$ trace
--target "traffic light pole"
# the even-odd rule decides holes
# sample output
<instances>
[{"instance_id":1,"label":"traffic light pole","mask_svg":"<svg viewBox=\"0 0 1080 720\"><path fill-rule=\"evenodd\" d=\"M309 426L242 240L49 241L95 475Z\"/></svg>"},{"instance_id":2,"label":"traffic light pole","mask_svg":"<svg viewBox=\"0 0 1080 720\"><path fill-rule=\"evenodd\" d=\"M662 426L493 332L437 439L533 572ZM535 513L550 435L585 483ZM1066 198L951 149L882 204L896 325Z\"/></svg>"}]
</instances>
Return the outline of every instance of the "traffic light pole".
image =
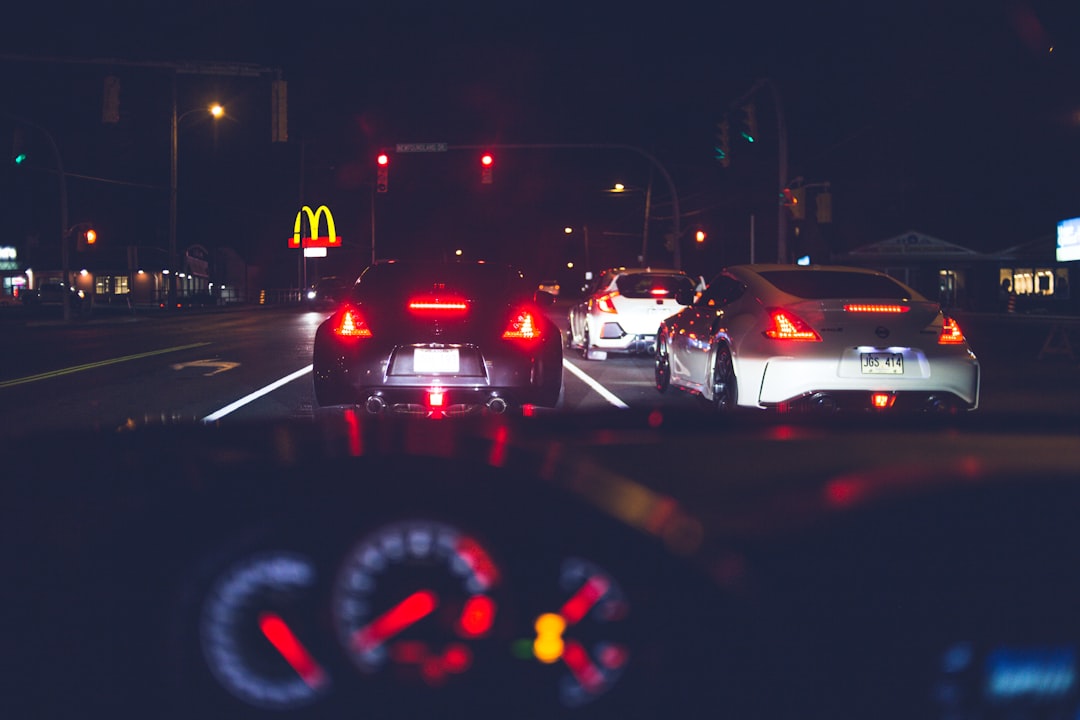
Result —
<instances>
[{"instance_id":1,"label":"traffic light pole","mask_svg":"<svg viewBox=\"0 0 1080 720\"><path fill-rule=\"evenodd\" d=\"M62 294L63 320L67 323L71 318L70 283L70 267L68 217L68 201L66 180L67 176L63 164L61 155L56 142L51 133L43 127L25 118L5 112L1 114L18 123L34 128L44 135L49 143L55 164L59 182L60 230L61 268L65 290Z\"/></svg>"},{"instance_id":2,"label":"traffic light pole","mask_svg":"<svg viewBox=\"0 0 1080 720\"><path fill-rule=\"evenodd\" d=\"M661 175L667 184L672 199L673 211L673 235L675 239L673 251L673 264L676 269L681 269L681 232L680 227L681 215L677 192L674 184L667 170L656 158L646 151L635 146L618 144L499 144L495 145L447 145L446 150L554 149L593 150L620 150L633 152L645 158Z\"/></svg>"},{"instance_id":3,"label":"traffic light pole","mask_svg":"<svg viewBox=\"0 0 1080 720\"><path fill-rule=\"evenodd\" d=\"M781 97L775 84L769 78L762 78L757 81L745 94L731 103L729 107L735 107L745 102L756 92L763 87L767 86L771 94L776 115L778 162L778 197L782 196L788 182L788 141L785 116ZM787 209L782 203L777 202L777 264L789 264Z\"/></svg>"}]
</instances>

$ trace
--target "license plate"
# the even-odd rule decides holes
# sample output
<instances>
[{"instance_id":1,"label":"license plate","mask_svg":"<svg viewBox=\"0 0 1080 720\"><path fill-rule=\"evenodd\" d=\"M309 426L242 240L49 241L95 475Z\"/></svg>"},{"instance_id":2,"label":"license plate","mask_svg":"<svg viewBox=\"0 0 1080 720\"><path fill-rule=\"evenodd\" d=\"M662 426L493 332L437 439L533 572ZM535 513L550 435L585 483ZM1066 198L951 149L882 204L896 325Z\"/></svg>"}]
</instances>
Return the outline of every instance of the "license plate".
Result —
<instances>
[{"instance_id":1,"label":"license plate","mask_svg":"<svg viewBox=\"0 0 1080 720\"><path fill-rule=\"evenodd\" d=\"M460 368L458 348L415 348L413 356L413 370L417 373L457 373Z\"/></svg>"},{"instance_id":2,"label":"license plate","mask_svg":"<svg viewBox=\"0 0 1080 720\"><path fill-rule=\"evenodd\" d=\"M903 354L899 353L861 353L861 370L863 374L904 374L903 361Z\"/></svg>"}]
</instances>

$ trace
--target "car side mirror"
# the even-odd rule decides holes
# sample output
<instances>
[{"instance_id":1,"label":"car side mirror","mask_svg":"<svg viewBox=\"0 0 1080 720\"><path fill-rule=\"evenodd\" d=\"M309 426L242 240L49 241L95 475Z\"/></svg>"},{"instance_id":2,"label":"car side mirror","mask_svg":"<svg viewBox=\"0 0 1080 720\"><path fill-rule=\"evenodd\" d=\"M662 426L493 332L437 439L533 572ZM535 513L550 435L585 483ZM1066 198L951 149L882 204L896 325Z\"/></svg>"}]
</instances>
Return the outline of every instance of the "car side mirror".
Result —
<instances>
[{"instance_id":1,"label":"car side mirror","mask_svg":"<svg viewBox=\"0 0 1080 720\"><path fill-rule=\"evenodd\" d=\"M544 306L554 305L556 301L555 295L543 290L537 290L534 294L534 301L537 305Z\"/></svg>"},{"instance_id":2,"label":"car side mirror","mask_svg":"<svg viewBox=\"0 0 1080 720\"><path fill-rule=\"evenodd\" d=\"M692 304L694 300L694 293L692 290L684 289L678 289L675 294L675 300L677 304L684 306L688 306Z\"/></svg>"}]
</instances>

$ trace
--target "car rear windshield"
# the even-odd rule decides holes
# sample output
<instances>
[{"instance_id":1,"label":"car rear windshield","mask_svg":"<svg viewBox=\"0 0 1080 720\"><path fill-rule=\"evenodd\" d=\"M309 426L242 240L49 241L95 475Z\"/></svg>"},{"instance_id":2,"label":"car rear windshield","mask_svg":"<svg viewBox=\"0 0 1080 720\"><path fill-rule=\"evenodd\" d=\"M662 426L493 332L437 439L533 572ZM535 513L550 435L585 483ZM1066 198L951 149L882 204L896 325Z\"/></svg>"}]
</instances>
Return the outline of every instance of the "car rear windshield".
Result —
<instances>
[{"instance_id":1,"label":"car rear windshield","mask_svg":"<svg viewBox=\"0 0 1080 720\"><path fill-rule=\"evenodd\" d=\"M531 297L532 289L518 271L492 263L479 264L465 263L426 264L397 262L372 266L365 270L355 288L360 300L380 300L408 298L416 294L442 291L463 296L471 300L494 301L513 301Z\"/></svg>"},{"instance_id":2,"label":"car rear windshield","mask_svg":"<svg viewBox=\"0 0 1080 720\"><path fill-rule=\"evenodd\" d=\"M863 273L838 271L781 271L760 272L763 278L784 293L808 299L851 298L867 298L897 300L910 298L911 293L904 287L887 276Z\"/></svg>"},{"instance_id":3,"label":"car rear windshield","mask_svg":"<svg viewBox=\"0 0 1080 720\"><path fill-rule=\"evenodd\" d=\"M693 281L689 277L684 275L652 273L632 273L620 276L616 280L616 286L620 295L629 298L643 298L674 297L677 291L681 290L692 291L694 287Z\"/></svg>"}]
</instances>

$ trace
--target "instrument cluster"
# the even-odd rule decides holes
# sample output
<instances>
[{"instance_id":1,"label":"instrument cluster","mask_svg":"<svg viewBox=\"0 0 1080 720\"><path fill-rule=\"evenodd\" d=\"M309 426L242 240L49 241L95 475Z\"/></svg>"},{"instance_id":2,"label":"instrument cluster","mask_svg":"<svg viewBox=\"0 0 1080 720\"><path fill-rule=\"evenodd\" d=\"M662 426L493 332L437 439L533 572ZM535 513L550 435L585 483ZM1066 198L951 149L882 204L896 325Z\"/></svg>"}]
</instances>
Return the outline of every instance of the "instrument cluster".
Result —
<instances>
[{"instance_id":1,"label":"instrument cluster","mask_svg":"<svg viewBox=\"0 0 1080 720\"><path fill-rule=\"evenodd\" d=\"M422 461L390 478L387 464L361 461L368 483L332 482L282 496L265 506L238 511L239 521L223 510L206 551L185 571L186 601L174 612L183 661L178 684L191 711L218 710L243 717L336 717L349 708L364 707L379 717L416 717L441 713L509 717L628 717L643 707L697 702L682 680L710 670L696 649L709 635L701 632L712 583L692 572L656 538L624 526L591 505L508 472L443 461ZM657 678L674 673L680 681L659 683Z\"/></svg>"},{"instance_id":2,"label":"instrument cluster","mask_svg":"<svg viewBox=\"0 0 1080 720\"><path fill-rule=\"evenodd\" d=\"M206 669L220 689L245 706L278 711L317 706L351 683L344 695L383 695L396 687L402 707L419 698L425 703L444 689L487 683L514 667L533 689L543 688L549 703L568 709L586 706L613 690L635 658L632 634L627 630L634 611L618 580L600 565L586 557L566 556L550 567L540 567L543 590L520 598L513 591L501 557L465 529L442 521L414 518L376 526L361 534L332 565L309 553L284 545L235 558L212 576L198 611L198 640ZM493 688L493 698L503 694L503 689Z\"/></svg>"}]
</instances>

